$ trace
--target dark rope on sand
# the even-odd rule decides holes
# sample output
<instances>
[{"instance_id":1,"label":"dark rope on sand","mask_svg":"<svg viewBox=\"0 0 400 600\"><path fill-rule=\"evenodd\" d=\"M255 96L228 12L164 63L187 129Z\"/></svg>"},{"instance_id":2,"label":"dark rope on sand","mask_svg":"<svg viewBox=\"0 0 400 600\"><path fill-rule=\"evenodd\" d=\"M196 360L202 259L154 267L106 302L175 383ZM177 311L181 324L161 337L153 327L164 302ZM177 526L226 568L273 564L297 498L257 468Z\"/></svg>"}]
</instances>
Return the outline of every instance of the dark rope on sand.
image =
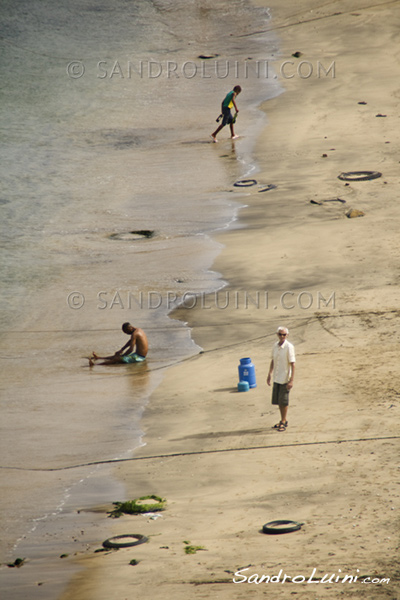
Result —
<instances>
[{"instance_id":1,"label":"dark rope on sand","mask_svg":"<svg viewBox=\"0 0 400 600\"><path fill-rule=\"evenodd\" d=\"M250 33L240 35L237 37L250 37L254 35L258 35L261 33L265 33L281 29L284 29L309 23L312 22L353 13L357 10L358 11L367 10L372 8L376 8L390 4L399 2L399 0L388 0L383 2L360 7L345 11L339 11L325 15L318 16L307 19L286 24L273 26L266 29L254 31ZM316 7L317 10L320 7ZM290 17L286 17L289 19Z\"/></svg>"},{"instance_id":2,"label":"dark rope on sand","mask_svg":"<svg viewBox=\"0 0 400 600\"><path fill-rule=\"evenodd\" d=\"M395 440L400 439L400 436L389 436L385 437L360 438L339 440L332 440L312 442L297 442L285 444L231 448L204 450L196 451L180 452L165 454L116 459L111 459L91 462L61 467L47 468L29 468L6 466L0 466L1 469L28 471L34 471L51 472L69 470L84 467L127 462L136 461L171 458L221 453L271 449L321 445L381 441Z\"/></svg>"}]
</instances>

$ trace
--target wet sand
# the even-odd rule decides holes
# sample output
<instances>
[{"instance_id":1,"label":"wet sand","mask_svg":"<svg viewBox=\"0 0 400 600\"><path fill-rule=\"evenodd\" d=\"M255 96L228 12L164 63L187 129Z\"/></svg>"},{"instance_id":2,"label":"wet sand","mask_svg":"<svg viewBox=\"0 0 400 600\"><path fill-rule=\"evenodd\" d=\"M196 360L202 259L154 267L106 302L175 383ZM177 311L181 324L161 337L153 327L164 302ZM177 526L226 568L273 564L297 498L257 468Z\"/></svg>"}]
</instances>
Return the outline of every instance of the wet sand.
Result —
<instances>
[{"instance_id":1,"label":"wet sand","mask_svg":"<svg viewBox=\"0 0 400 600\"><path fill-rule=\"evenodd\" d=\"M92 540L87 549L65 560L81 568L62 599L106 600L125 598L247 598L251 594L300 599L393 598L400 592L397 560L398 526L394 524L399 505L398 468L399 393L398 384L398 239L399 133L397 35L400 17L396 2L364 8L362 2L335 2L320 8L317 2L303 2L290 9L271 1L273 26L281 38L280 53L274 66L277 73L286 59L288 73L295 73L299 60L336 66L335 76L284 79L285 93L263 106L269 120L256 146L258 183L277 185L276 189L260 193L258 187L231 191L246 206L240 213L240 225L216 237L225 246L213 267L229 283L218 300L231 299L228 308L219 308L213 294L196 308L176 311L174 316L189 322L194 340L205 351L170 370L148 404L142 422L145 444L130 461L118 463L114 475L125 483L129 499L153 493L167 498L167 510L156 520L141 516L124 516L112 523L114 534L139 533L149 536L149 543L116 552L93 554L104 539ZM278 418L265 379L277 325L287 325L298 356L286 433L272 429ZM245 393L237 393L237 365L243 356L250 356L256 367L257 388ZM284 518L305 523L297 533L269 536L260 532L263 523ZM347 184L337 178L342 171L381 171L382 178ZM278 576L280 572L298 580L278 585L243 580L253 574ZM363 211L365 216L351 219L344 214L350 207ZM185 554L185 542L204 548L191 555ZM390 583L361 584L365 578L390 579ZM211 149L219 160L227 142ZM245 300L245 293L255 299L260 291L260 303ZM342 585L344 574L358 579ZM340 197L343 202L322 202Z\"/></svg>"},{"instance_id":2,"label":"wet sand","mask_svg":"<svg viewBox=\"0 0 400 600\"><path fill-rule=\"evenodd\" d=\"M255 9L241 0L220 0L212 11L200 10L197 2L171 6L168 0L155 3L114 1L112 10L104 6L93 8L71 0L67 6L34 2L2 7L3 88L7 91L1 111L4 118L2 156L3 184L1 232L3 255L1 266L0 352L3 370L0 502L1 523L0 558L0 587L9 600L58 598L75 566L59 557L83 552L108 533L113 523L96 510L98 505L125 498L124 482L116 482L107 463L130 455L141 443L140 418L147 399L162 378L165 369L200 351L183 322L169 320L167 304L185 292L210 291L221 286L220 275L209 269L222 246L210 236L228 226L240 205L226 187L246 169L248 152L243 145L239 157L233 144L213 150L209 134L220 107L220 99L230 83L216 74L213 61L202 61L197 57L218 40L226 55L242 67L247 56L268 57L274 47L274 35L262 35L250 43L230 37L230 31L249 33L257 23L268 23L268 11ZM93 350L103 355L115 351L126 341L120 325L127 319L142 327L149 336L151 350L145 365L89 368L87 358ZM241 119L243 131L256 128L264 116L253 106L275 93L275 82L246 79L246 110ZM178 67L200 68L196 78L190 72L156 76L126 72L129 63L165 67L170 58ZM82 70L76 78L67 68L78 51ZM18 556L27 558L23 569L7 569ZM154 236L136 238L132 231L153 230ZM111 74L111 64L121 64L122 73ZM226 159L214 160L219 151Z\"/></svg>"}]
</instances>

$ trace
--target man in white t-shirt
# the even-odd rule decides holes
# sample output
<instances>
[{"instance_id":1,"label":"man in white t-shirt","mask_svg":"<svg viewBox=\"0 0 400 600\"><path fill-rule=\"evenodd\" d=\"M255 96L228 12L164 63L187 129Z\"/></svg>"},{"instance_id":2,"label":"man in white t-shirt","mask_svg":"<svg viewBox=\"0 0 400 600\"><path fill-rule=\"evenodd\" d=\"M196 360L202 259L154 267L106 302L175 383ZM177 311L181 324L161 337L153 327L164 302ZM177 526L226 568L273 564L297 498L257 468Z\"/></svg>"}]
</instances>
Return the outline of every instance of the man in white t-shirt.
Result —
<instances>
[{"instance_id":1,"label":"man in white t-shirt","mask_svg":"<svg viewBox=\"0 0 400 600\"><path fill-rule=\"evenodd\" d=\"M286 339L290 331L285 327L278 327L277 332L278 340L274 345L272 351L272 357L267 378L267 384L271 386L271 378L273 373L272 405L279 405L281 417L280 422L274 426L279 431L285 431L288 425L287 417L289 401L289 393L293 385L295 366L295 353L294 346Z\"/></svg>"}]
</instances>

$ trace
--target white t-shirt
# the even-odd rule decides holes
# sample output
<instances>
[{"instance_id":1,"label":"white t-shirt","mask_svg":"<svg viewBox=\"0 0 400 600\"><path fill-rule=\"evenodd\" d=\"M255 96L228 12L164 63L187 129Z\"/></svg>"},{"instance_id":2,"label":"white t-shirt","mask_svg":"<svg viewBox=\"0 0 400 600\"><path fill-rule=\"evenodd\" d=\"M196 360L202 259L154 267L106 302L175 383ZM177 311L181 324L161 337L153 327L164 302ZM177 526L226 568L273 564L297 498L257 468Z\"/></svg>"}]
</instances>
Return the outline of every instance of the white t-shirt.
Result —
<instances>
[{"instance_id":1,"label":"white t-shirt","mask_svg":"<svg viewBox=\"0 0 400 600\"><path fill-rule=\"evenodd\" d=\"M279 341L274 344L272 351L272 358L274 362L274 368L273 381L280 384L284 384L289 381L291 374L291 363L295 363L295 352L294 347L289 341L285 340L282 345L279 345Z\"/></svg>"}]
</instances>

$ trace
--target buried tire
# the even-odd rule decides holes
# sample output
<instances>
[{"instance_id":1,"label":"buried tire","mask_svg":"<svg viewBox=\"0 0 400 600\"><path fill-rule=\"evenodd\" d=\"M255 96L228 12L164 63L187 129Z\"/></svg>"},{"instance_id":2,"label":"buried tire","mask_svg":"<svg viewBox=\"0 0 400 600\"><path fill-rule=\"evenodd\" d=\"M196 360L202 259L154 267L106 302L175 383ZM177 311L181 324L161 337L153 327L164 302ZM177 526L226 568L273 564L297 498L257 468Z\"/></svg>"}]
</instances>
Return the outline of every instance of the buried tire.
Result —
<instances>
[{"instance_id":1,"label":"buried tire","mask_svg":"<svg viewBox=\"0 0 400 600\"><path fill-rule=\"evenodd\" d=\"M382 173L375 171L359 171L357 172L344 172L339 175L338 178L345 181L364 181L369 180L376 179L382 176Z\"/></svg>"},{"instance_id":2,"label":"buried tire","mask_svg":"<svg viewBox=\"0 0 400 600\"><path fill-rule=\"evenodd\" d=\"M108 236L110 240L131 241L136 241L144 239L149 239L155 236L155 232L152 230L133 230L135 231L126 232L114 233Z\"/></svg>"},{"instance_id":3,"label":"buried tire","mask_svg":"<svg viewBox=\"0 0 400 600\"><path fill-rule=\"evenodd\" d=\"M115 536L106 540L102 544L104 548L109 548L113 549L126 548L136 546L146 542L148 542L148 538L141 534L126 534L124 535ZM132 537L134 540L136 541L132 541ZM131 541L127 541L129 538Z\"/></svg>"},{"instance_id":4,"label":"buried tire","mask_svg":"<svg viewBox=\"0 0 400 600\"><path fill-rule=\"evenodd\" d=\"M273 184L269 184L265 186L263 186L260 190L259 188L259 193L266 192L277 188L277 186Z\"/></svg>"},{"instance_id":5,"label":"buried tire","mask_svg":"<svg viewBox=\"0 0 400 600\"><path fill-rule=\"evenodd\" d=\"M233 185L236 187L249 187L257 184L257 181L254 179L247 179L245 180L240 180L234 183Z\"/></svg>"},{"instance_id":6,"label":"buried tire","mask_svg":"<svg viewBox=\"0 0 400 600\"><path fill-rule=\"evenodd\" d=\"M301 529L303 523L301 523L289 520L279 520L273 521L264 524L262 529L263 533L270 534L280 534L293 532Z\"/></svg>"}]
</instances>

